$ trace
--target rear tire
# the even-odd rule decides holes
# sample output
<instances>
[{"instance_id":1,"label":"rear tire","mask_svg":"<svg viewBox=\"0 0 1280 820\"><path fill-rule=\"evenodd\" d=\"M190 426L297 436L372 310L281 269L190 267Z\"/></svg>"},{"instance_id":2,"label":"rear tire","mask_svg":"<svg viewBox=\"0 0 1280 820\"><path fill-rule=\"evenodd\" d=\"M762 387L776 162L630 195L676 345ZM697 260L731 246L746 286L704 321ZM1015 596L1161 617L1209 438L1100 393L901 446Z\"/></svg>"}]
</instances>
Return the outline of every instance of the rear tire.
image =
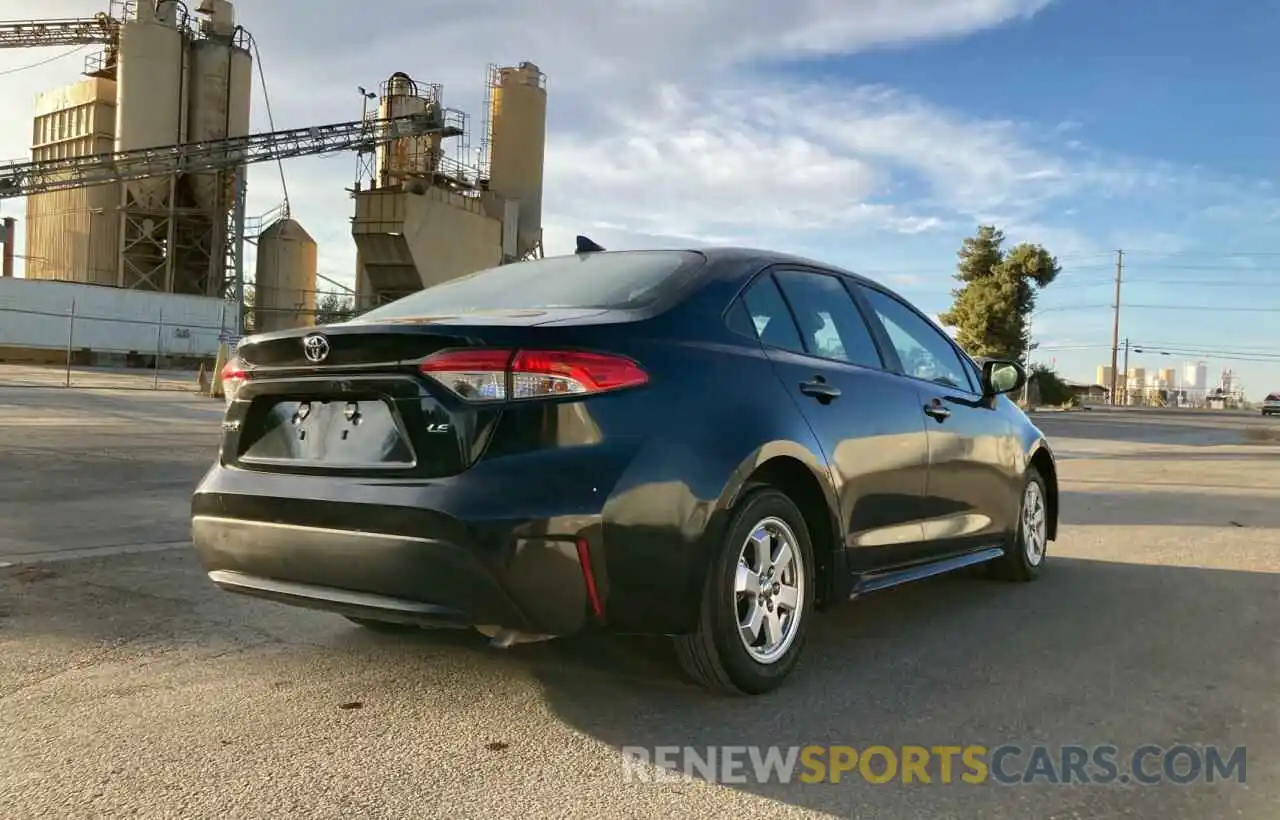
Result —
<instances>
[{"instance_id":1,"label":"rear tire","mask_svg":"<svg viewBox=\"0 0 1280 820\"><path fill-rule=\"evenodd\" d=\"M728 694L762 694L778 688L794 669L800 657L812 614L817 568L807 525L799 509L788 497L774 488L762 487L747 492L727 525L725 537L714 553L703 594L696 631L675 639L676 654L683 669L691 678L710 691Z\"/></svg>"},{"instance_id":2,"label":"rear tire","mask_svg":"<svg viewBox=\"0 0 1280 820\"><path fill-rule=\"evenodd\" d=\"M1017 530L1006 546L1004 555L992 562L991 568L994 576L1002 580L1017 582L1028 582L1038 578L1047 559L1049 511L1047 502L1048 496L1044 479L1035 467L1028 467L1020 499Z\"/></svg>"}]
</instances>

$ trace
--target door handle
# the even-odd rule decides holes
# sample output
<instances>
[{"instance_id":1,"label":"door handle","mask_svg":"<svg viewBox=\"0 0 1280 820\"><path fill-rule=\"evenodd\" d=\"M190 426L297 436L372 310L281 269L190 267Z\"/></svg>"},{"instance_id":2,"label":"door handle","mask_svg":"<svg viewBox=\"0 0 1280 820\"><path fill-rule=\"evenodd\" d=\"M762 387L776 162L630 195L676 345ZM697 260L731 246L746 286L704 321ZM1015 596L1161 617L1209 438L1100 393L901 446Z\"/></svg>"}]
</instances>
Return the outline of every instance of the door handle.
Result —
<instances>
[{"instance_id":1,"label":"door handle","mask_svg":"<svg viewBox=\"0 0 1280 820\"><path fill-rule=\"evenodd\" d=\"M812 380L800 383L799 388L802 394L815 398L822 403L828 403L841 395L841 391L836 387L828 383L821 377L816 377Z\"/></svg>"},{"instance_id":2,"label":"door handle","mask_svg":"<svg viewBox=\"0 0 1280 820\"><path fill-rule=\"evenodd\" d=\"M941 422L948 418L951 414L950 410L940 404L935 404L931 403L924 406L923 410L925 414Z\"/></svg>"}]
</instances>

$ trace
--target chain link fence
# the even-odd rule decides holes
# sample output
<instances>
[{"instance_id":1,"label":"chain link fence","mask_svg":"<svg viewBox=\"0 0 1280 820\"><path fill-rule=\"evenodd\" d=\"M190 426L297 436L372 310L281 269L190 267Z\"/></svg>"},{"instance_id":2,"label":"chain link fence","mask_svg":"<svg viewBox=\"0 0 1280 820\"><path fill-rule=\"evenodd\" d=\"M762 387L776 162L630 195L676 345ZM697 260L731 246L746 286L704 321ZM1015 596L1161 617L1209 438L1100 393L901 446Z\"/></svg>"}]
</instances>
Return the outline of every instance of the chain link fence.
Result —
<instances>
[{"instance_id":1,"label":"chain link fence","mask_svg":"<svg viewBox=\"0 0 1280 820\"><path fill-rule=\"evenodd\" d=\"M226 327L185 322L168 324L161 313L155 319L111 317L78 312L74 302L63 312L0 305L0 328L22 326L25 332L18 338L0 329L0 386L61 387L150 390L198 391L201 369L208 373L213 367L220 339L226 337ZM49 343L56 334L63 342L56 347Z\"/></svg>"},{"instance_id":2,"label":"chain link fence","mask_svg":"<svg viewBox=\"0 0 1280 820\"><path fill-rule=\"evenodd\" d=\"M0 302L0 387L64 387L198 392L203 378L211 378L220 342L236 343L236 304L228 301L218 324L191 322L187 316L167 321L161 308L154 317L107 315L102 310L78 308L73 298L65 310L46 304L36 307ZM261 331L329 324L353 318L361 313L353 293L341 288L302 293L296 290L278 294L251 285L246 288L242 320L243 336Z\"/></svg>"}]
</instances>

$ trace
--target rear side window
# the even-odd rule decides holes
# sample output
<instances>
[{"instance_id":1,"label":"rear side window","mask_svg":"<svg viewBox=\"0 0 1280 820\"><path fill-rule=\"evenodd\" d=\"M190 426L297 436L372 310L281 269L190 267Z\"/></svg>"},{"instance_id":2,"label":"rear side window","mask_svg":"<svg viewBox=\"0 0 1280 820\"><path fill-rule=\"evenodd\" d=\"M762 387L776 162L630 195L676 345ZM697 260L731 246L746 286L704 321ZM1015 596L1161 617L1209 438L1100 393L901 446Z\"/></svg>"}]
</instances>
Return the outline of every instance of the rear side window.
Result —
<instances>
[{"instance_id":1,"label":"rear side window","mask_svg":"<svg viewBox=\"0 0 1280 820\"><path fill-rule=\"evenodd\" d=\"M855 303L841 281L834 276L804 271L782 270L775 274L778 284L789 303L800 329L807 351L812 355L872 368L880 368L882 363L870 331Z\"/></svg>"},{"instance_id":2,"label":"rear side window","mask_svg":"<svg viewBox=\"0 0 1280 820\"><path fill-rule=\"evenodd\" d=\"M692 279L706 260L700 253L680 251L620 251L561 256L510 264L487 269L435 285L363 314L359 320L387 320L482 311L562 308L638 309L648 306L677 291Z\"/></svg>"},{"instance_id":3,"label":"rear side window","mask_svg":"<svg viewBox=\"0 0 1280 820\"><path fill-rule=\"evenodd\" d=\"M786 303L772 277L767 275L756 280L744 294L742 298L758 338L765 345L803 354L805 349Z\"/></svg>"}]
</instances>

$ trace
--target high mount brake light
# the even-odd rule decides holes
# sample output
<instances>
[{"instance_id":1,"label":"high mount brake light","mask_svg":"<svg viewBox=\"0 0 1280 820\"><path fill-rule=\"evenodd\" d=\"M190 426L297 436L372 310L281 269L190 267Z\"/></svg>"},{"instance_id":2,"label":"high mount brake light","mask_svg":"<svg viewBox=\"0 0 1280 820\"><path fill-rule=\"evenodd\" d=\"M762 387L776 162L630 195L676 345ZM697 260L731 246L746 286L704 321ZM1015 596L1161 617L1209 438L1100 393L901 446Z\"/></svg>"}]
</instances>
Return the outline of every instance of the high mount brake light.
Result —
<instances>
[{"instance_id":1,"label":"high mount brake light","mask_svg":"<svg viewBox=\"0 0 1280 820\"><path fill-rule=\"evenodd\" d=\"M606 354L561 350L459 349L442 351L429 357L420 364L418 369L468 401L499 401L506 400L509 382L512 399L528 399L566 395L589 395L642 385L648 382L648 375L637 363L624 357Z\"/></svg>"}]
</instances>

